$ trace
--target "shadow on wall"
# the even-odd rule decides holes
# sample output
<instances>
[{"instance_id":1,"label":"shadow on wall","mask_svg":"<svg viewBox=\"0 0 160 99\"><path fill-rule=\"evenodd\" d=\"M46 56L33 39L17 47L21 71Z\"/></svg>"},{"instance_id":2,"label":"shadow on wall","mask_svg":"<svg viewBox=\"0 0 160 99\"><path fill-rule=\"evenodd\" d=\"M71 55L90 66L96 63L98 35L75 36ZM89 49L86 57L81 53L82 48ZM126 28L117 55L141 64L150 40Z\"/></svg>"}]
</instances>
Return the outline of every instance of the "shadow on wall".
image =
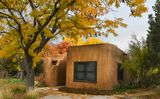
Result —
<instances>
[{"instance_id":1,"label":"shadow on wall","mask_svg":"<svg viewBox=\"0 0 160 99\"><path fill-rule=\"evenodd\" d=\"M42 82L42 81L48 86L54 86L61 85L65 85L66 79L66 58L67 54L65 53L63 54L56 54L51 57L44 57L40 59L44 62L40 63L42 64L43 71L40 74L35 77L35 81Z\"/></svg>"}]
</instances>

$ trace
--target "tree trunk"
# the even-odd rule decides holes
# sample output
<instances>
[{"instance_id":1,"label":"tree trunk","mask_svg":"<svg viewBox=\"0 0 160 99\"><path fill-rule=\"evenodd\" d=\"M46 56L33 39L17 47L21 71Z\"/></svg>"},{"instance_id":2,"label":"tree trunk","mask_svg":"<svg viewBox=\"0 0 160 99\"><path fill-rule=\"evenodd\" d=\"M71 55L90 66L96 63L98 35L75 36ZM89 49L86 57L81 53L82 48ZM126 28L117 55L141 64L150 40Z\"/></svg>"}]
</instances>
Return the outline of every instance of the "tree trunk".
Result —
<instances>
[{"instance_id":1,"label":"tree trunk","mask_svg":"<svg viewBox=\"0 0 160 99\"><path fill-rule=\"evenodd\" d=\"M33 58L31 56L25 55L25 59L26 71L27 74L26 79L27 91L30 91L34 89L34 71L32 67L33 63Z\"/></svg>"},{"instance_id":2,"label":"tree trunk","mask_svg":"<svg viewBox=\"0 0 160 99\"><path fill-rule=\"evenodd\" d=\"M140 68L140 72L139 79L139 87L142 87L143 79L143 71L144 73L143 68L143 64Z\"/></svg>"},{"instance_id":3,"label":"tree trunk","mask_svg":"<svg viewBox=\"0 0 160 99\"><path fill-rule=\"evenodd\" d=\"M20 68L20 80L24 80L24 69L21 65Z\"/></svg>"},{"instance_id":4,"label":"tree trunk","mask_svg":"<svg viewBox=\"0 0 160 99\"><path fill-rule=\"evenodd\" d=\"M24 80L25 74L25 70L24 65L25 67L24 62L25 61L22 61L19 57L20 64L19 62L20 66L20 75L19 76L20 80Z\"/></svg>"}]
</instances>

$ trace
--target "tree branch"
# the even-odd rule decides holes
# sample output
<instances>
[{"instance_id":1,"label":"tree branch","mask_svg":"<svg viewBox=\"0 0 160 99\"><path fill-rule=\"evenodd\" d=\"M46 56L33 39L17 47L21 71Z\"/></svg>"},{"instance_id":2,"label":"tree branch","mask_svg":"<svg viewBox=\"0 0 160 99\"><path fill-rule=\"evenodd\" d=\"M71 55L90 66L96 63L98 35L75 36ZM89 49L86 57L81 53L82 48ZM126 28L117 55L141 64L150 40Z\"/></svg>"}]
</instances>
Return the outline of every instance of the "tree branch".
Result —
<instances>
[{"instance_id":1,"label":"tree branch","mask_svg":"<svg viewBox=\"0 0 160 99\"><path fill-rule=\"evenodd\" d=\"M9 8L7 4L1 0L0 1L7 9L11 14L11 15L15 15L14 14L11 10L11 8Z\"/></svg>"},{"instance_id":2,"label":"tree branch","mask_svg":"<svg viewBox=\"0 0 160 99\"><path fill-rule=\"evenodd\" d=\"M8 25L15 30L18 31L18 29L12 25L11 24L7 18Z\"/></svg>"},{"instance_id":3,"label":"tree branch","mask_svg":"<svg viewBox=\"0 0 160 99\"><path fill-rule=\"evenodd\" d=\"M37 30L34 34L34 36L32 40L32 41L27 44L27 48L29 48L36 40L36 39L40 32L44 31L43 30L49 23L56 14L57 13L59 8L57 6L59 1L60 3L60 0L58 0L56 4L55 2L55 7L56 7L51 14L46 20L45 23L38 28L38 32ZM30 1L31 1L32 0L30 0Z\"/></svg>"},{"instance_id":4,"label":"tree branch","mask_svg":"<svg viewBox=\"0 0 160 99\"><path fill-rule=\"evenodd\" d=\"M44 47L51 38L49 37L41 41L40 45L33 51L37 54L39 54Z\"/></svg>"},{"instance_id":5,"label":"tree branch","mask_svg":"<svg viewBox=\"0 0 160 99\"><path fill-rule=\"evenodd\" d=\"M33 0L29 0L29 3L33 12L34 8L35 10L35 7L32 1ZM34 16L33 23L34 28L36 25L36 18Z\"/></svg>"},{"instance_id":6,"label":"tree branch","mask_svg":"<svg viewBox=\"0 0 160 99\"><path fill-rule=\"evenodd\" d=\"M11 34L11 33L6 31L2 31L1 30L0 35L3 34Z\"/></svg>"},{"instance_id":7,"label":"tree branch","mask_svg":"<svg viewBox=\"0 0 160 99\"><path fill-rule=\"evenodd\" d=\"M22 11L18 11L20 16L24 23L25 25L27 23L22 13L24 13Z\"/></svg>"}]
</instances>

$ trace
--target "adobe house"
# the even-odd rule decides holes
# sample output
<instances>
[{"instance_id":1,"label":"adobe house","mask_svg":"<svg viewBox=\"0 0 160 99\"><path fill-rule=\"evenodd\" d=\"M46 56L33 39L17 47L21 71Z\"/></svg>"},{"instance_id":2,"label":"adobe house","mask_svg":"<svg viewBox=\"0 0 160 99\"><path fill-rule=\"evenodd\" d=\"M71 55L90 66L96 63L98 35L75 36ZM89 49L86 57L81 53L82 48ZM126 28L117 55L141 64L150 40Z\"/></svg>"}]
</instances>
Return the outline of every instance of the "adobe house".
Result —
<instances>
[{"instance_id":1,"label":"adobe house","mask_svg":"<svg viewBox=\"0 0 160 99\"><path fill-rule=\"evenodd\" d=\"M52 86L65 85L66 79L66 53L62 54L52 54L52 56L45 57L41 58L43 71L39 76L35 77L35 80L38 81L42 81L48 86Z\"/></svg>"},{"instance_id":2,"label":"adobe house","mask_svg":"<svg viewBox=\"0 0 160 99\"><path fill-rule=\"evenodd\" d=\"M47 57L44 61L44 81L46 85L50 86L65 85L66 79L66 53L64 54L58 54L51 57Z\"/></svg>"},{"instance_id":3,"label":"adobe house","mask_svg":"<svg viewBox=\"0 0 160 99\"><path fill-rule=\"evenodd\" d=\"M92 45L74 46L73 46L68 49L67 57L66 76L66 86L70 88L91 89L110 90L122 82L126 82L127 81L127 77L125 72L123 68L122 67L122 63L121 58L124 54L124 52L115 46L111 44L96 44Z\"/></svg>"}]
</instances>

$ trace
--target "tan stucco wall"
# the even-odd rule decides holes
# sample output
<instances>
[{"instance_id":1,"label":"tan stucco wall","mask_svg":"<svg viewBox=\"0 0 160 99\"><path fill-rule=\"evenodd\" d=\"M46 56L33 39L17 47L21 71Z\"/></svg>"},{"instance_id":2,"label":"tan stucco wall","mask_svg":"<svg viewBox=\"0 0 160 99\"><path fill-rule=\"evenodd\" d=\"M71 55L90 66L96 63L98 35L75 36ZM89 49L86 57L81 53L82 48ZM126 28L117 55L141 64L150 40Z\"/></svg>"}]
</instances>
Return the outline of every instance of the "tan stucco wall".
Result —
<instances>
[{"instance_id":1,"label":"tan stucco wall","mask_svg":"<svg viewBox=\"0 0 160 99\"><path fill-rule=\"evenodd\" d=\"M52 86L61 85L65 85L66 79L66 54L62 54L64 55L60 55L49 57L47 57L43 58L44 62L44 67L43 65L44 69L44 81L47 86ZM61 61L59 62L61 63L57 66L53 66L52 61L53 60Z\"/></svg>"},{"instance_id":2,"label":"tan stucco wall","mask_svg":"<svg viewBox=\"0 0 160 99\"><path fill-rule=\"evenodd\" d=\"M94 45L76 46L70 47L67 54L67 61L66 78L66 86L72 88L94 88L98 89L109 90L111 89L118 84L117 77L117 63L120 62L121 62L119 55L122 55L123 53L122 51L115 46L110 44L96 44ZM74 82L74 62L77 61L97 61L97 81L96 83L78 82Z\"/></svg>"}]
</instances>

